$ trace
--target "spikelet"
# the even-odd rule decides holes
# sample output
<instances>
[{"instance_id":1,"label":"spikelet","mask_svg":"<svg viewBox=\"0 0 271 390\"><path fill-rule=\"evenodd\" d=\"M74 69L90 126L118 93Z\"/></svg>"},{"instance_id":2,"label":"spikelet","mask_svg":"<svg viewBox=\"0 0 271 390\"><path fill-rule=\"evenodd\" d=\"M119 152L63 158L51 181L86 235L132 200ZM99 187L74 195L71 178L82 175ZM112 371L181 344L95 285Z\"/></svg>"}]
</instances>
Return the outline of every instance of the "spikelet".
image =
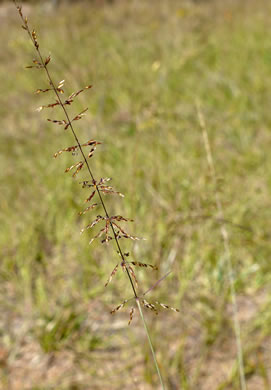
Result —
<instances>
[{"instance_id":1,"label":"spikelet","mask_svg":"<svg viewBox=\"0 0 271 390\"><path fill-rule=\"evenodd\" d=\"M94 190L91 194L85 201L86 202L92 201L91 200L94 196L96 192L96 190Z\"/></svg>"},{"instance_id":2,"label":"spikelet","mask_svg":"<svg viewBox=\"0 0 271 390\"><path fill-rule=\"evenodd\" d=\"M131 275L134 280L136 286L138 289L138 282L134 271L132 267L128 264L126 264L126 268L128 268L128 271L129 269Z\"/></svg>"},{"instance_id":3,"label":"spikelet","mask_svg":"<svg viewBox=\"0 0 271 390\"><path fill-rule=\"evenodd\" d=\"M143 298L142 303L146 308L153 310L157 315L158 313L158 311L155 305L155 304L158 305L165 309L174 311L175 312L180 312L180 310L176 308L170 306L156 301L154 305L153 303L150 303L144 299Z\"/></svg>"},{"instance_id":4,"label":"spikelet","mask_svg":"<svg viewBox=\"0 0 271 390\"><path fill-rule=\"evenodd\" d=\"M65 101L64 104L69 105L71 104L78 95L87 89L93 88L92 87L92 85L89 85L85 87L76 92L72 93Z\"/></svg>"},{"instance_id":5,"label":"spikelet","mask_svg":"<svg viewBox=\"0 0 271 390\"><path fill-rule=\"evenodd\" d=\"M129 318L128 325L130 325L133 319L134 309L135 308L131 308L129 315Z\"/></svg>"},{"instance_id":6,"label":"spikelet","mask_svg":"<svg viewBox=\"0 0 271 390\"><path fill-rule=\"evenodd\" d=\"M34 65L32 65L26 66L27 69L36 68L36 69L40 69L44 67L42 63L36 59L33 59L32 63L33 61Z\"/></svg>"},{"instance_id":7,"label":"spikelet","mask_svg":"<svg viewBox=\"0 0 271 390\"><path fill-rule=\"evenodd\" d=\"M76 168L76 170L74 174L71 176L75 177L82 168L84 164L85 163L81 161L65 169L65 173L68 172L73 169Z\"/></svg>"},{"instance_id":8,"label":"spikelet","mask_svg":"<svg viewBox=\"0 0 271 390\"><path fill-rule=\"evenodd\" d=\"M116 227L118 229L117 233L117 237L120 238L125 238L133 240L140 240L144 238L138 238L140 237L133 236L129 234L117 224L114 222L112 222L112 225Z\"/></svg>"},{"instance_id":9,"label":"spikelet","mask_svg":"<svg viewBox=\"0 0 271 390\"><path fill-rule=\"evenodd\" d=\"M87 108L85 109L74 117L72 120L73 121L80 120L85 114L86 116L85 112L89 109Z\"/></svg>"},{"instance_id":10,"label":"spikelet","mask_svg":"<svg viewBox=\"0 0 271 390\"><path fill-rule=\"evenodd\" d=\"M45 66L47 66L51 60L51 56L49 55L45 60L44 64L45 62Z\"/></svg>"},{"instance_id":11,"label":"spikelet","mask_svg":"<svg viewBox=\"0 0 271 390\"><path fill-rule=\"evenodd\" d=\"M122 303L112 310L110 312L111 314L115 314L118 310L122 309L124 306L128 301L129 300L124 300Z\"/></svg>"},{"instance_id":12,"label":"spikelet","mask_svg":"<svg viewBox=\"0 0 271 390\"><path fill-rule=\"evenodd\" d=\"M178 309L167 305L159 302L158 301L154 302L158 305L160 305L162 308L171 310L175 312L180 312L180 310Z\"/></svg>"},{"instance_id":13,"label":"spikelet","mask_svg":"<svg viewBox=\"0 0 271 390\"><path fill-rule=\"evenodd\" d=\"M119 265L119 262L114 268L109 277L106 283L105 282L105 287L107 287L107 286L111 281L113 277L116 273L118 269Z\"/></svg>"},{"instance_id":14,"label":"spikelet","mask_svg":"<svg viewBox=\"0 0 271 390\"><path fill-rule=\"evenodd\" d=\"M152 310L157 316L158 312L154 304L150 303L144 299L141 301L144 306L145 307L151 310Z\"/></svg>"},{"instance_id":15,"label":"spikelet","mask_svg":"<svg viewBox=\"0 0 271 390\"><path fill-rule=\"evenodd\" d=\"M65 120L58 120L46 119L49 121L53 123L55 123L59 125L65 125L65 129L71 124L69 123ZM35 110L40 111L42 110L42 106L40 107Z\"/></svg>"},{"instance_id":16,"label":"spikelet","mask_svg":"<svg viewBox=\"0 0 271 390\"><path fill-rule=\"evenodd\" d=\"M63 88L62 88L65 82L65 80L64 79L60 81L56 89L56 90L62 94L64 93L64 92Z\"/></svg>"},{"instance_id":17,"label":"spikelet","mask_svg":"<svg viewBox=\"0 0 271 390\"><path fill-rule=\"evenodd\" d=\"M108 235L108 228L106 225L106 227L100 230L100 232L89 241L89 245L96 239L101 237L104 233L106 236L106 238L100 242L103 242L101 243L108 242L113 239L112 238L112 237Z\"/></svg>"},{"instance_id":18,"label":"spikelet","mask_svg":"<svg viewBox=\"0 0 271 390\"><path fill-rule=\"evenodd\" d=\"M94 221L85 227L86 228L81 229L81 233L82 233L86 230L93 227L102 220L105 218L99 215Z\"/></svg>"},{"instance_id":19,"label":"spikelet","mask_svg":"<svg viewBox=\"0 0 271 390\"><path fill-rule=\"evenodd\" d=\"M144 268L150 268L154 270L158 270L158 267L153 265L140 262L134 261L129 262L135 266L141 267Z\"/></svg>"},{"instance_id":20,"label":"spikelet","mask_svg":"<svg viewBox=\"0 0 271 390\"><path fill-rule=\"evenodd\" d=\"M37 89L35 92L35 94L43 93L47 92L51 90L51 88L46 88L48 89Z\"/></svg>"},{"instance_id":21,"label":"spikelet","mask_svg":"<svg viewBox=\"0 0 271 390\"><path fill-rule=\"evenodd\" d=\"M94 208L99 204L95 203L93 204L82 211L81 211L77 214L80 215L80 216L84 214L88 211Z\"/></svg>"},{"instance_id":22,"label":"spikelet","mask_svg":"<svg viewBox=\"0 0 271 390\"><path fill-rule=\"evenodd\" d=\"M34 43L35 46L38 51L39 45L37 39L37 35L35 31L36 30L32 30L32 36Z\"/></svg>"},{"instance_id":23,"label":"spikelet","mask_svg":"<svg viewBox=\"0 0 271 390\"><path fill-rule=\"evenodd\" d=\"M46 108L53 108L60 105L60 103L57 99L55 102L47 104L48 105L44 105L37 108L36 111L40 112L41 111ZM48 121L50 121L54 123L56 122L60 122L59 121L49 120L48 118Z\"/></svg>"}]
</instances>

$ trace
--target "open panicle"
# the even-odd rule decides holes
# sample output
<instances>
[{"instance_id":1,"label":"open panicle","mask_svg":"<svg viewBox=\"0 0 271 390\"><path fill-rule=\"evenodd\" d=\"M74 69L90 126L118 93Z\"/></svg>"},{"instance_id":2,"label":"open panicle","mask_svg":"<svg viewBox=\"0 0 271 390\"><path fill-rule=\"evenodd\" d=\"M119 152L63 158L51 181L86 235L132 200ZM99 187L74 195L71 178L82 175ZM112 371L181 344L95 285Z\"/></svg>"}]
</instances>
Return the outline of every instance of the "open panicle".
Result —
<instances>
[{"instance_id":1,"label":"open panicle","mask_svg":"<svg viewBox=\"0 0 271 390\"><path fill-rule=\"evenodd\" d=\"M67 98L62 99L64 80L60 81L58 85L54 84L48 65L51 60L51 56L43 58L38 41L36 31L29 28L27 19L23 15L21 6L17 6L16 0L13 0L17 8L23 23L23 28L28 34L34 46L38 59L33 59L33 64L27 68L43 69L49 82L49 88L36 89L36 94L45 93L51 91L55 93L56 100L49 104L40 106L37 110L40 111L44 109L58 107L62 109L64 119L47 119L51 122L63 126L65 131L69 128L77 144L60 150L54 154L55 158L64 152L72 152L72 154L76 154L80 152L81 156L80 161L67 168L65 172L75 170L72 176L75 177L82 169L85 165L91 180L83 182L83 187L92 188L91 193L85 202L90 202L96 193L99 199L99 203L94 203L78 214L81 215L94 208L99 204L103 207L104 216L98 215L95 220L82 229L81 233L94 227L101 222L105 224L99 231L90 241L91 244L95 239L103 237L101 242L106 243L114 239L117 249L117 251L121 258L121 266L127 275L133 292L133 299L135 299L147 336L155 366L163 389L164 385L154 351L142 309L142 305L157 314L158 312L154 304L148 302L143 298L144 294L140 297L137 292L138 284L132 265L137 267L157 269L158 268L149 264L135 261L129 262L125 262L130 253L123 253L119 241L120 238L125 238L133 240L139 240L140 238L130 235L120 226L120 222L132 222L133 220L117 215L110 216L107 207L104 202L103 195L112 194L116 194L123 198L123 194L114 190L112 186L108 185L109 178L102 178L98 181L96 180L89 164L89 160L93 155L95 148L100 142L93 140L81 143L74 128L74 122L80 120L85 115L88 107L72 118L67 110L77 96L93 86L89 85L73 93ZM106 287L111 281L119 268L119 262L111 273L105 285ZM125 300L110 312L114 314L121 309L129 300ZM130 325L132 321L134 312L134 307L130 311L128 324ZM178 310L157 302L161 307L178 311ZM90 147L88 154L85 154L84 147Z\"/></svg>"}]
</instances>

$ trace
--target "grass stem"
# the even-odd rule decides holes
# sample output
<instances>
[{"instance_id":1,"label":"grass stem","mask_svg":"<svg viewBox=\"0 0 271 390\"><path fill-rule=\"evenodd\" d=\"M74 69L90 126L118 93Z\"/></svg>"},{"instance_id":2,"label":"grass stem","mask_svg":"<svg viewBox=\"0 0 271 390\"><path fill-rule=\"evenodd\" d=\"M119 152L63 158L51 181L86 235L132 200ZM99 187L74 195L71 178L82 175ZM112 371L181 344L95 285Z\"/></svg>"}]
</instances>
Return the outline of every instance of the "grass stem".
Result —
<instances>
[{"instance_id":1,"label":"grass stem","mask_svg":"<svg viewBox=\"0 0 271 390\"><path fill-rule=\"evenodd\" d=\"M152 354L153 359L158 376L160 381L161 387L162 390L165 390L165 388L161 373L160 371L153 346L149 332L144 316L139 299L137 297L136 301L141 318L144 326L148 341Z\"/></svg>"},{"instance_id":2,"label":"grass stem","mask_svg":"<svg viewBox=\"0 0 271 390\"><path fill-rule=\"evenodd\" d=\"M236 342L238 365L241 389L242 390L246 390L247 388L246 384L244 364L242 344L241 339L241 331L240 322L238 316L238 308L236 296L236 292L234 282L232 259L228 231L223 223L220 228L228 270L228 276L230 288L230 292L233 309L233 318L234 330ZM199 102L198 101L196 105L197 109L197 113L200 127L202 131L203 138L209 170L210 170L215 190L215 200L219 219L225 219L222 205L219 194L217 190L217 179L214 161L213 158L208 134L206 126L205 119L201 110Z\"/></svg>"}]
</instances>

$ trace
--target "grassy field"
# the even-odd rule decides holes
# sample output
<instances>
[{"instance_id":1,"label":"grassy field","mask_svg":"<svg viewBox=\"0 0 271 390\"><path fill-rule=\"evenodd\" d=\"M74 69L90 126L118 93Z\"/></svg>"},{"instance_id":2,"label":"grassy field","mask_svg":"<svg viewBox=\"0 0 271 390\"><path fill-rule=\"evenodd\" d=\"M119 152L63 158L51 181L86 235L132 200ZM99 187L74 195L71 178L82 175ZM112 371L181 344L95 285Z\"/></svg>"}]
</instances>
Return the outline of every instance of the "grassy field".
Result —
<instances>
[{"instance_id":1,"label":"grassy field","mask_svg":"<svg viewBox=\"0 0 271 390\"><path fill-rule=\"evenodd\" d=\"M156 1L118 1L112 4L87 2L51 10L40 6L24 6L31 24L37 30L43 55L52 54L50 68L56 81L64 79L68 94L88 84L94 87L78 97L71 110L74 115L88 106L90 112L76 127L81 141L94 138L102 142L91 161L96 177L112 177L115 188L125 194L125 199L109 196L105 199L111 214L120 214L136 221L126 226L128 231L147 240L132 244L123 239L122 246L135 260L159 265L159 271L137 270L142 292L171 269L171 274L147 296L150 302L158 300L180 309L180 314L162 310L158 316L145 312L168 390L240 390L227 265L220 230L222 223L229 235L248 390L271 389L271 308L270 303L271 255L271 131L271 56L270 5L268 1L222 2ZM104 284L118 260L113 243L103 247L98 241L88 246L92 231L80 235L80 230L101 212L77 217L89 193L78 184L87 176L83 173L74 180L64 170L76 160L70 155L53 156L56 151L74 144L71 134L48 122L46 118L63 119L60 110L36 112L35 108L48 102L49 97L32 94L38 88L47 88L46 79L41 71L24 69L34 58L33 50L11 3L5 3L0 7L1 79L0 206L1 229L0 234L0 390L78 390L157 389L158 385L139 315L128 328L129 312L128 307L112 317L109 311L133 294L127 280L120 270L106 290ZM201 107L209 136L219 184L218 190L226 220L219 220L215 205L215 190L209 170L196 105Z\"/></svg>"}]
</instances>

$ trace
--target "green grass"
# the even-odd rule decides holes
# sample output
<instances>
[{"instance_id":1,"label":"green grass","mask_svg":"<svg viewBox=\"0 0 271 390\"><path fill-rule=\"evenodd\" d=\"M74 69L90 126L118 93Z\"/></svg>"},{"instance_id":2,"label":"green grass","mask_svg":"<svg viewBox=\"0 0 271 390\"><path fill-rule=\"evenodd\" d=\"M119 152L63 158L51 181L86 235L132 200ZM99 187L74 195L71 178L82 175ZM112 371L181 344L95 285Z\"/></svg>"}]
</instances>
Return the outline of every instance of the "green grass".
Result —
<instances>
[{"instance_id":1,"label":"green grass","mask_svg":"<svg viewBox=\"0 0 271 390\"><path fill-rule=\"evenodd\" d=\"M147 314L162 370L169 389L239 389L230 298L223 245L216 216L214 189L210 177L195 102L200 102L206 121L220 185L220 193L229 231L242 331L247 380L253 389L268 389L270 385L267 351L270 344L271 314L268 296L271 278L270 210L271 168L270 142L271 52L268 1L261 1L258 6L251 1L245 6L182 3L176 1L158 2L156 7L145 1L131 2L117 1L114 5L70 6L45 15L37 6L30 9L29 20L37 31L43 55L51 54L53 59L50 65L56 81L65 79L68 93L92 82L94 88L81 95L71 109L75 113L89 106L89 115L77 125L80 141L95 138L102 142L91 162L96 177L113 177L114 188L126 194L124 199L105 198L110 211L136 220L126 228L132 233L148 239L132 246L126 242L121 243L137 260L160 265L159 273L138 271L142 290L146 289L171 268L172 274L147 297L149 301L158 300L180 308L181 314L162 312L158 317ZM150 388L157 388L157 382L139 319L128 329L128 310L111 317L108 311L132 294L126 278L119 272L110 286L104 289L104 284L118 259L111 247L105 248L96 243L89 247L90 232L79 235L80 229L96 216L95 212L85 217L77 217L88 194L77 185L84 175L74 181L63 171L74 161L71 156L52 157L57 150L73 144L71 135L60 127L51 125L46 118L63 119L57 110L38 113L33 109L47 102L48 96L36 96L31 91L47 86L42 72L22 69L33 59L33 51L20 25L15 8L1 23L0 40L3 53L0 65L1 83L0 203L1 233L0 306L4 318L0 322L0 345L9 352L10 371L20 364L28 376L27 383L18 375L26 389L84 389L92 383L91 389L121 389L132 383L132 377ZM58 373L42 376L46 369L42 366L36 370L24 357L24 342L31 347L42 361L51 355ZM68 367L62 372L63 360ZM245 226L245 230L232 224Z\"/></svg>"}]
</instances>

